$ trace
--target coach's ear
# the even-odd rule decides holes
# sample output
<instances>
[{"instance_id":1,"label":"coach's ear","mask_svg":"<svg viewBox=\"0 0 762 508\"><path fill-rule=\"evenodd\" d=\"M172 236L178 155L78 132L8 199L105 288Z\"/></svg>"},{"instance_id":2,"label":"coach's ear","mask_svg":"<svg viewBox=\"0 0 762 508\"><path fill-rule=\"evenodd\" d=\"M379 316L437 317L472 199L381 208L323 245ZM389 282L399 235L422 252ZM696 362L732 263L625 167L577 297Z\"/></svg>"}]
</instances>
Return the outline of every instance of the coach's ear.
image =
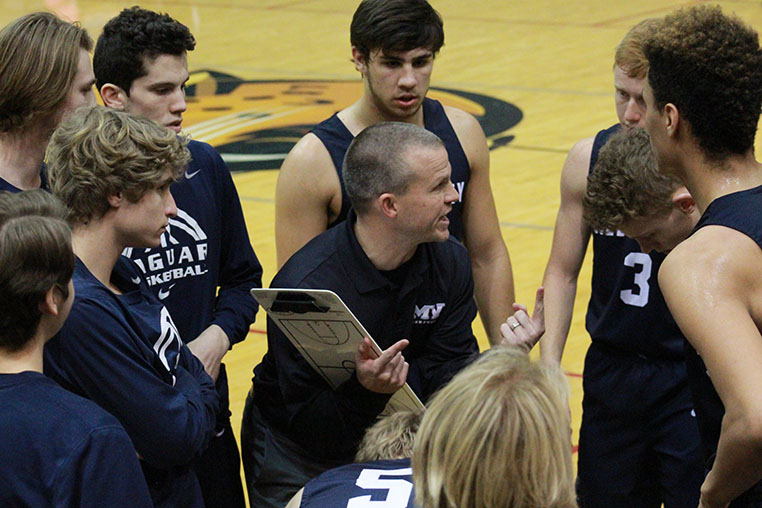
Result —
<instances>
[{"instance_id":1,"label":"coach's ear","mask_svg":"<svg viewBox=\"0 0 762 508\"><path fill-rule=\"evenodd\" d=\"M118 86L110 83L105 83L100 90L100 94L105 106L111 108L122 111L126 110L129 99L125 91Z\"/></svg>"},{"instance_id":2,"label":"coach's ear","mask_svg":"<svg viewBox=\"0 0 762 508\"><path fill-rule=\"evenodd\" d=\"M398 214L398 205L396 196L392 193L383 193L378 197L376 202L380 208L381 212L388 218L395 218Z\"/></svg>"},{"instance_id":3,"label":"coach's ear","mask_svg":"<svg viewBox=\"0 0 762 508\"><path fill-rule=\"evenodd\" d=\"M692 214L696 209L696 204L692 196L685 186L681 186L673 192L671 199L673 206L674 206L687 215Z\"/></svg>"}]
</instances>

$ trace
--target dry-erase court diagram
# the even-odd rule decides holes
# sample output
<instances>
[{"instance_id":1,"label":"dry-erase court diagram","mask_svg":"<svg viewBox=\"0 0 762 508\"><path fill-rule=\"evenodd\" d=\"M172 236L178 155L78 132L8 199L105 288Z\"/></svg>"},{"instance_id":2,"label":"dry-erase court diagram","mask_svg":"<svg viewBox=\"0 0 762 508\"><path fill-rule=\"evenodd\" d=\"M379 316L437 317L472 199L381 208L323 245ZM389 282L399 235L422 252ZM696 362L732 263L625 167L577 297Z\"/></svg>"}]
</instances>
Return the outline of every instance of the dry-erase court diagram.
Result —
<instances>
[{"instance_id":1,"label":"dry-erase court diagram","mask_svg":"<svg viewBox=\"0 0 762 508\"><path fill-rule=\"evenodd\" d=\"M362 332L356 328L354 324L350 321L344 321L334 320L324 321L294 319L290 320L282 320L283 325L285 326L289 334L301 343L312 341L322 344L332 346L336 346L346 344L352 336L362 336Z\"/></svg>"},{"instance_id":2,"label":"dry-erase court diagram","mask_svg":"<svg viewBox=\"0 0 762 508\"><path fill-rule=\"evenodd\" d=\"M333 291L308 289L273 289L252 289L251 293L273 321L312 367L335 389L352 376L355 370L355 353L363 338L370 335L338 296ZM424 407L410 387L406 384L403 388L397 391L387 405L384 413L390 413L404 408L414 410ZM381 350L371 337L373 349L376 355L381 355Z\"/></svg>"}]
</instances>

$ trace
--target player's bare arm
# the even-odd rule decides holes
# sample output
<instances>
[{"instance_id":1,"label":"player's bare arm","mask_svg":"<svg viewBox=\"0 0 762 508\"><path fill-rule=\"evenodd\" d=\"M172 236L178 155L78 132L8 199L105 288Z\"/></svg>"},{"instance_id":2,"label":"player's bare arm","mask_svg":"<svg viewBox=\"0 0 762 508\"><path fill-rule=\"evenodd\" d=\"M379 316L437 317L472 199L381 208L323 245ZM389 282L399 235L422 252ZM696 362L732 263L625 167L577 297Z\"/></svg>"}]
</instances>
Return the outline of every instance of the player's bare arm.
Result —
<instances>
[{"instance_id":1,"label":"player's bare arm","mask_svg":"<svg viewBox=\"0 0 762 508\"><path fill-rule=\"evenodd\" d=\"M662 265L659 274L659 283L672 314L688 340L700 355L725 408L715 462L701 489L701 507L723 507L762 478L762 400L758 390L762 383L762 336L759 332L762 321L762 252L753 240L729 228L718 226L708 226L700 230L673 250Z\"/></svg>"},{"instance_id":2,"label":"player's bare arm","mask_svg":"<svg viewBox=\"0 0 762 508\"><path fill-rule=\"evenodd\" d=\"M500 326L513 311L512 307L515 297L512 269L509 254L502 237L489 178L489 153L484 134L481 127L473 116L457 108L445 107L445 111L460 141L469 162L471 172L464 199L463 215L464 231L464 243L468 249L471 260L475 287L474 294L479 312L491 345L499 344L502 340Z\"/></svg>"},{"instance_id":3,"label":"player's bare arm","mask_svg":"<svg viewBox=\"0 0 762 508\"><path fill-rule=\"evenodd\" d=\"M276 186L275 231L277 262L279 268L298 250L310 240L327 229L328 224L336 218L341 208L341 186L339 178L327 149L317 137L310 133L303 137L293 148L284 161L280 169Z\"/></svg>"},{"instance_id":4,"label":"player's bare arm","mask_svg":"<svg viewBox=\"0 0 762 508\"><path fill-rule=\"evenodd\" d=\"M567 155L561 175L561 200L555 226L550 256L545 271L543 283L545 290L545 305L548 310L545 324L546 329L540 344L541 355L544 361L555 364L560 364L571 323L579 273L583 262L590 236L590 230L583 218L583 202L594 138L587 138L576 143Z\"/></svg>"}]
</instances>

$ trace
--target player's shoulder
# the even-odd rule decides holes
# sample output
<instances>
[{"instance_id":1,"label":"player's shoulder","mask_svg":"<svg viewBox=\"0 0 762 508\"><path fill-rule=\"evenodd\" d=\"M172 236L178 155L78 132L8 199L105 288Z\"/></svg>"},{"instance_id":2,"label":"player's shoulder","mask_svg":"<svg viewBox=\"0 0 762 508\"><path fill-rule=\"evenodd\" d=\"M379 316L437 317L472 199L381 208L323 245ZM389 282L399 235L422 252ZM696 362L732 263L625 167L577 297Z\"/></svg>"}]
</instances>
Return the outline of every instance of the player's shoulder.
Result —
<instances>
[{"instance_id":1,"label":"player's shoulder","mask_svg":"<svg viewBox=\"0 0 762 508\"><path fill-rule=\"evenodd\" d=\"M285 167L288 163L297 162L309 162L314 161L322 164L327 163L332 164L328 150L322 141L315 133L311 132L301 138L290 151L284 162Z\"/></svg>"},{"instance_id":2,"label":"player's shoulder","mask_svg":"<svg viewBox=\"0 0 762 508\"><path fill-rule=\"evenodd\" d=\"M211 145L205 142L200 141L192 139L188 139L187 146L193 158L197 156L204 156L208 157L219 156L219 155L215 148Z\"/></svg>"},{"instance_id":3,"label":"player's shoulder","mask_svg":"<svg viewBox=\"0 0 762 508\"><path fill-rule=\"evenodd\" d=\"M284 264L276 274L271 283L271 287L319 287L315 283L326 279L331 281L333 272L341 271L342 265L338 257L338 249L346 245L345 241L340 236L344 227L344 222L314 237L292 255Z\"/></svg>"},{"instance_id":4,"label":"player's shoulder","mask_svg":"<svg viewBox=\"0 0 762 508\"><path fill-rule=\"evenodd\" d=\"M592 152L595 140L594 135L580 140L575 143L569 151L567 155L566 164L571 164L577 167L584 168L586 172L589 168Z\"/></svg>"},{"instance_id":5,"label":"player's shoulder","mask_svg":"<svg viewBox=\"0 0 762 508\"><path fill-rule=\"evenodd\" d=\"M335 194L341 192L341 184L331 156L327 148L319 138L313 133L308 133L297 142L285 158L279 172L278 179L278 187L281 192L295 192L306 197L313 196L322 196L327 200Z\"/></svg>"},{"instance_id":6,"label":"player's shoulder","mask_svg":"<svg viewBox=\"0 0 762 508\"><path fill-rule=\"evenodd\" d=\"M47 400L48 410L51 417L49 421L56 421L61 425L69 429L69 433L77 433L86 434L99 429L105 429L121 433L125 433L116 418L92 401L64 389L51 379L46 378L46 382L38 384L38 389L44 396L38 394L37 400Z\"/></svg>"},{"instance_id":7,"label":"player's shoulder","mask_svg":"<svg viewBox=\"0 0 762 508\"><path fill-rule=\"evenodd\" d=\"M665 287L672 285L679 287L690 280L692 284L698 284L707 287L719 280L715 275L721 272L726 282L730 277L732 272L739 264L738 252L734 240L738 240L734 231L727 228L710 226L702 228L678 244L664 259L659 270L659 284Z\"/></svg>"},{"instance_id":8,"label":"player's shoulder","mask_svg":"<svg viewBox=\"0 0 762 508\"><path fill-rule=\"evenodd\" d=\"M470 136L485 137L481 126L475 116L459 108L442 104L445 114L452 125L459 139Z\"/></svg>"},{"instance_id":9,"label":"player's shoulder","mask_svg":"<svg viewBox=\"0 0 762 508\"><path fill-rule=\"evenodd\" d=\"M211 145L205 142L189 139L187 146L191 156L191 159L185 174L184 180L191 178L196 174L195 172L199 170L213 171L223 169L227 170L222 157L216 149Z\"/></svg>"},{"instance_id":10,"label":"player's shoulder","mask_svg":"<svg viewBox=\"0 0 762 508\"><path fill-rule=\"evenodd\" d=\"M707 267L708 273L720 273L729 274L735 271L749 269L755 270L762 260L762 249L756 241L746 234L732 227L721 225L707 225L697 230L685 240L676 246L667 258L670 262L680 266Z\"/></svg>"}]
</instances>

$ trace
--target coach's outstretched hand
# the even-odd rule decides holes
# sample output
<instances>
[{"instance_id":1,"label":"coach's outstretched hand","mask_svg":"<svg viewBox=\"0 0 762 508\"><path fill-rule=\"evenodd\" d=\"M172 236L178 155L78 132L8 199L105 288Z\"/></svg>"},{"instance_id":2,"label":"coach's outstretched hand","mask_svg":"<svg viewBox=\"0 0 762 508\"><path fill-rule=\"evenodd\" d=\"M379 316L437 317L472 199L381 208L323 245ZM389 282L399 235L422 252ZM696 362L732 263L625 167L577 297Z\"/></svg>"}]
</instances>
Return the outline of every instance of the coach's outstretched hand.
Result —
<instances>
[{"instance_id":1,"label":"coach's outstretched hand","mask_svg":"<svg viewBox=\"0 0 762 508\"><path fill-rule=\"evenodd\" d=\"M537 290L534 312L531 318L529 317L526 306L515 303L513 304L514 314L507 319L501 326L502 344L523 348L527 351L531 350L541 337L545 331L544 308L544 289L541 285Z\"/></svg>"},{"instance_id":2,"label":"coach's outstretched hand","mask_svg":"<svg viewBox=\"0 0 762 508\"><path fill-rule=\"evenodd\" d=\"M377 356L373 350L369 338L365 337L356 351L355 357L357 377L360 383L368 390L379 393L394 393L405 384L409 366L400 352L410 343L407 339L402 339L394 344Z\"/></svg>"}]
</instances>

